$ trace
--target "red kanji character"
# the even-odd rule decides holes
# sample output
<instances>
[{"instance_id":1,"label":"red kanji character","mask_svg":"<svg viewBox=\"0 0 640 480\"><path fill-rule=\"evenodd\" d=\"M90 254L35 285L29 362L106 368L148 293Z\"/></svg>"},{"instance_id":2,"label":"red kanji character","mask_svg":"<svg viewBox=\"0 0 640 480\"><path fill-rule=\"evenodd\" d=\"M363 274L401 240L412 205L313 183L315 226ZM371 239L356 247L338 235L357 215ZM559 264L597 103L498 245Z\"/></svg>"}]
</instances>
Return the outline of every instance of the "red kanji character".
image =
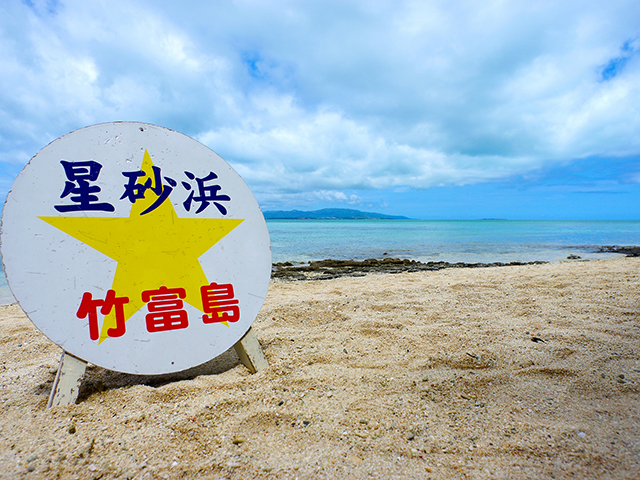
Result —
<instances>
[{"instance_id":1,"label":"red kanji character","mask_svg":"<svg viewBox=\"0 0 640 480\"><path fill-rule=\"evenodd\" d=\"M186 291L182 288L169 289L165 286L161 286L158 290L146 291L142 292L142 300L147 303L149 314L146 315L146 320L147 330L151 333L162 331L176 330L188 327L188 317L186 312L183 308L183 303L181 299L186 298Z\"/></svg>"},{"instance_id":2,"label":"red kanji character","mask_svg":"<svg viewBox=\"0 0 640 480\"><path fill-rule=\"evenodd\" d=\"M223 284L219 285L215 283L201 287L201 293L204 312L212 315L203 315L203 320L205 324L220 322L235 322L239 320L240 316L240 311L238 305L239 301L234 298L234 292L232 284Z\"/></svg>"},{"instance_id":3,"label":"red kanji character","mask_svg":"<svg viewBox=\"0 0 640 480\"><path fill-rule=\"evenodd\" d=\"M93 299L91 292L85 292L78 310L76 314L78 318L83 319L88 316L89 318L89 332L91 340L97 340L99 337L99 331L97 313L98 306L100 308L100 313L107 316L115 306L116 323L116 327L107 329L107 335L110 337L120 337L126 332L124 309L123 305L129 302L129 297L115 297L115 290L108 290L105 300L97 299Z\"/></svg>"}]
</instances>

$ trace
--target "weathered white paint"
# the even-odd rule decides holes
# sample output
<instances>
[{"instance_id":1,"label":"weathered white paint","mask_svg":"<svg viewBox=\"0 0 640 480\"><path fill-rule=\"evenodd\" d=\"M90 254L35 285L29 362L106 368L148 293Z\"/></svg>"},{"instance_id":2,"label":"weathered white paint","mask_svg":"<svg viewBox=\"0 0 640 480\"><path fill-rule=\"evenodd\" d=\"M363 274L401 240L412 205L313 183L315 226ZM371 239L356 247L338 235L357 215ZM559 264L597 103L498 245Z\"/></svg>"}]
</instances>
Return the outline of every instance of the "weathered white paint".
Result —
<instances>
[{"instance_id":1,"label":"weathered white paint","mask_svg":"<svg viewBox=\"0 0 640 480\"><path fill-rule=\"evenodd\" d=\"M74 356L108 369L135 374L158 374L183 370L203 363L219 355L242 339L253 323L266 297L271 274L271 254L268 230L255 198L240 176L220 157L204 145L177 132L153 125L129 122L99 124L78 130L58 139L41 150L23 170L14 183L3 210L1 245L4 267L13 294L34 324L55 343ZM165 203L173 208L177 219L237 220L242 222L196 259L208 283L232 284L240 313L240 319L233 323L204 323L202 309L192 305L195 293L188 290L184 306L189 322L188 328L169 331L149 332L146 324L148 308L141 307L126 322L126 334L97 341L90 338L88 318L77 318L84 293L90 292L94 299L106 299L107 291L114 287L121 261L115 260L84 241L62 231L56 221L74 221L73 227L83 226L85 219L125 219L134 214L135 203L123 196L128 179L122 173L138 171L141 167L146 149L154 166L161 168L161 177L171 178L176 184ZM69 176L61 163L66 162L94 161L102 165L99 175L90 185L100 187L97 203L111 204L114 210L57 211L55 206L79 205L70 194L62 197ZM194 190L198 182L187 177L185 172L191 172L199 179L214 171L218 178L206 185L219 184L219 193L228 195L232 200L220 202L227 210L226 216L212 203L198 214L196 202L188 212L184 204L190 192L181 183L190 183ZM159 254L156 268L161 269L168 260L175 262L170 273L164 272L166 285L154 284L142 285L143 289L184 287L182 277L190 271L186 259L183 268L176 267L184 253L181 248ZM82 234L99 243L105 231L95 232L88 226ZM145 226L149 241L157 240L159 233ZM123 237L132 236L141 233L135 229ZM107 334L99 323L101 336ZM117 297L124 294L116 289ZM185 234L185 242L192 239ZM159 209L147 215L156 215Z\"/></svg>"},{"instance_id":2,"label":"weathered white paint","mask_svg":"<svg viewBox=\"0 0 640 480\"><path fill-rule=\"evenodd\" d=\"M57 407L56 406L73 404L77 400L81 383L86 370L87 364L86 362L63 351L58 370L52 388L48 402L47 408Z\"/></svg>"},{"instance_id":3,"label":"weathered white paint","mask_svg":"<svg viewBox=\"0 0 640 480\"><path fill-rule=\"evenodd\" d=\"M234 346L239 358L244 365L249 369L251 373L255 373L263 369L268 367L268 362L264 354L260 344L251 327L246 334Z\"/></svg>"}]
</instances>

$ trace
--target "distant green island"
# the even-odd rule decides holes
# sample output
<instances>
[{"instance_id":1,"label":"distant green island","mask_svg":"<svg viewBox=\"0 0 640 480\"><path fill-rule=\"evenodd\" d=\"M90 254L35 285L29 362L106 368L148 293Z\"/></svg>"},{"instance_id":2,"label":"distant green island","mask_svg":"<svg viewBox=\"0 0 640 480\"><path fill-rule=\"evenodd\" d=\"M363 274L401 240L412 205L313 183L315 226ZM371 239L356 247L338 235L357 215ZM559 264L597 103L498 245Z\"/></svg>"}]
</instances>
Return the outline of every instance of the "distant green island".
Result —
<instances>
[{"instance_id":1,"label":"distant green island","mask_svg":"<svg viewBox=\"0 0 640 480\"><path fill-rule=\"evenodd\" d=\"M407 219L409 217L388 215L370 212L364 212L353 209L328 208L312 211L302 211L298 210L284 211L263 211L264 219L395 219Z\"/></svg>"}]
</instances>

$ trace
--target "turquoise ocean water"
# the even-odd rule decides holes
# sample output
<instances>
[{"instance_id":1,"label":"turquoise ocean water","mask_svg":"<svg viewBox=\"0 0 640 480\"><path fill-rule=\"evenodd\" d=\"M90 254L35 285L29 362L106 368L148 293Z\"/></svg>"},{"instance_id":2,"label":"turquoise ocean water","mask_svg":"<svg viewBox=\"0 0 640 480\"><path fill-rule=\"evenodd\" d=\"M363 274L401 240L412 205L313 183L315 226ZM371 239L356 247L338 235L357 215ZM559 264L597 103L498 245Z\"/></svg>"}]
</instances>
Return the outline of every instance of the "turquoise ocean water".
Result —
<instances>
[{"instance_id":1,"label":"turquoise ocean water","mask_svg":"<svg viewBox=\"0 0 640 480\"><path fill-rule=\"evenodd\" d=\"M640 245L640 221L517 221L495 220L465 221L376 220L268 220L267 224L270 232L273 262L302 262L325 259L358 259L394 257L413 259L421 261L435 261L481 263L521 261L564 261L568 255L577 255L585 259L617 257L617 254L593 253L600 245L619 245L623 246ZM3 272L0 276L0 303L14 302Z\"/></svg>"},{"instance_id":2,"label":"turquoise ocean water","mask_svg":"<svg viewBox=\"0 0 640 480\"><path fill-rule=\"evenodd\" d=\"M0 265L0 304L9 304L14 302L15 300L12 294L8 285L7 281L2 265Z\"/></svg>"},{"instance_id":3,"label":"turquoise ocean water","mask_svg":"<svg viewBox=\"0 0 640 480\"><path fill-rule=\"evenodd\" d=\"M594 253L595 247L605 245L640 246L640 221L517 221L495 220L461 221L382 220L268 220L274 262L319 260L324 259L357 259L395 257L419 260L476 263L523 261L562 261L569 255L578 255L585 259L605 258L617 255Z\"/></svg>"}]
</instances>

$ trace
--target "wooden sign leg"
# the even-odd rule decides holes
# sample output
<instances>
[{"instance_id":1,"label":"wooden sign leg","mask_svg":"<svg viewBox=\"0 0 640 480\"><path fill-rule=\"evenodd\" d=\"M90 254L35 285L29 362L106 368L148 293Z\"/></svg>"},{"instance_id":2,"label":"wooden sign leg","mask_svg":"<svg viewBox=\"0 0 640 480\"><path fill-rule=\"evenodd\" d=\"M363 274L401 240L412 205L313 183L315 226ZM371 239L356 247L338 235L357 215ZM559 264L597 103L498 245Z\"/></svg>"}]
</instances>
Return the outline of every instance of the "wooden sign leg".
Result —
<instances>
[{"instance_id":1,"label":"wooden sign leg","mask_svg":"<svg viewBox=\"0 0 640 480\"><path fill-rule=\"evenodd\" d=\"M81 382L86 370L87 363L63 351L59 367L52 389L47 406L47 408L55 407L61 405L74 404L78 397Z\"/></svg>"},{"instance_id":2,"label":"wooden sign leg","mask_svg":"<svg viewBox=\"0 0 640 480\"><path fill-rule=\"evenodd\" d=\"M242 363L253 373L268 367L268 361L265 356L257 338L251 328L247 332L234 346L235 349Z\"/></svg>"}]
</instances>

